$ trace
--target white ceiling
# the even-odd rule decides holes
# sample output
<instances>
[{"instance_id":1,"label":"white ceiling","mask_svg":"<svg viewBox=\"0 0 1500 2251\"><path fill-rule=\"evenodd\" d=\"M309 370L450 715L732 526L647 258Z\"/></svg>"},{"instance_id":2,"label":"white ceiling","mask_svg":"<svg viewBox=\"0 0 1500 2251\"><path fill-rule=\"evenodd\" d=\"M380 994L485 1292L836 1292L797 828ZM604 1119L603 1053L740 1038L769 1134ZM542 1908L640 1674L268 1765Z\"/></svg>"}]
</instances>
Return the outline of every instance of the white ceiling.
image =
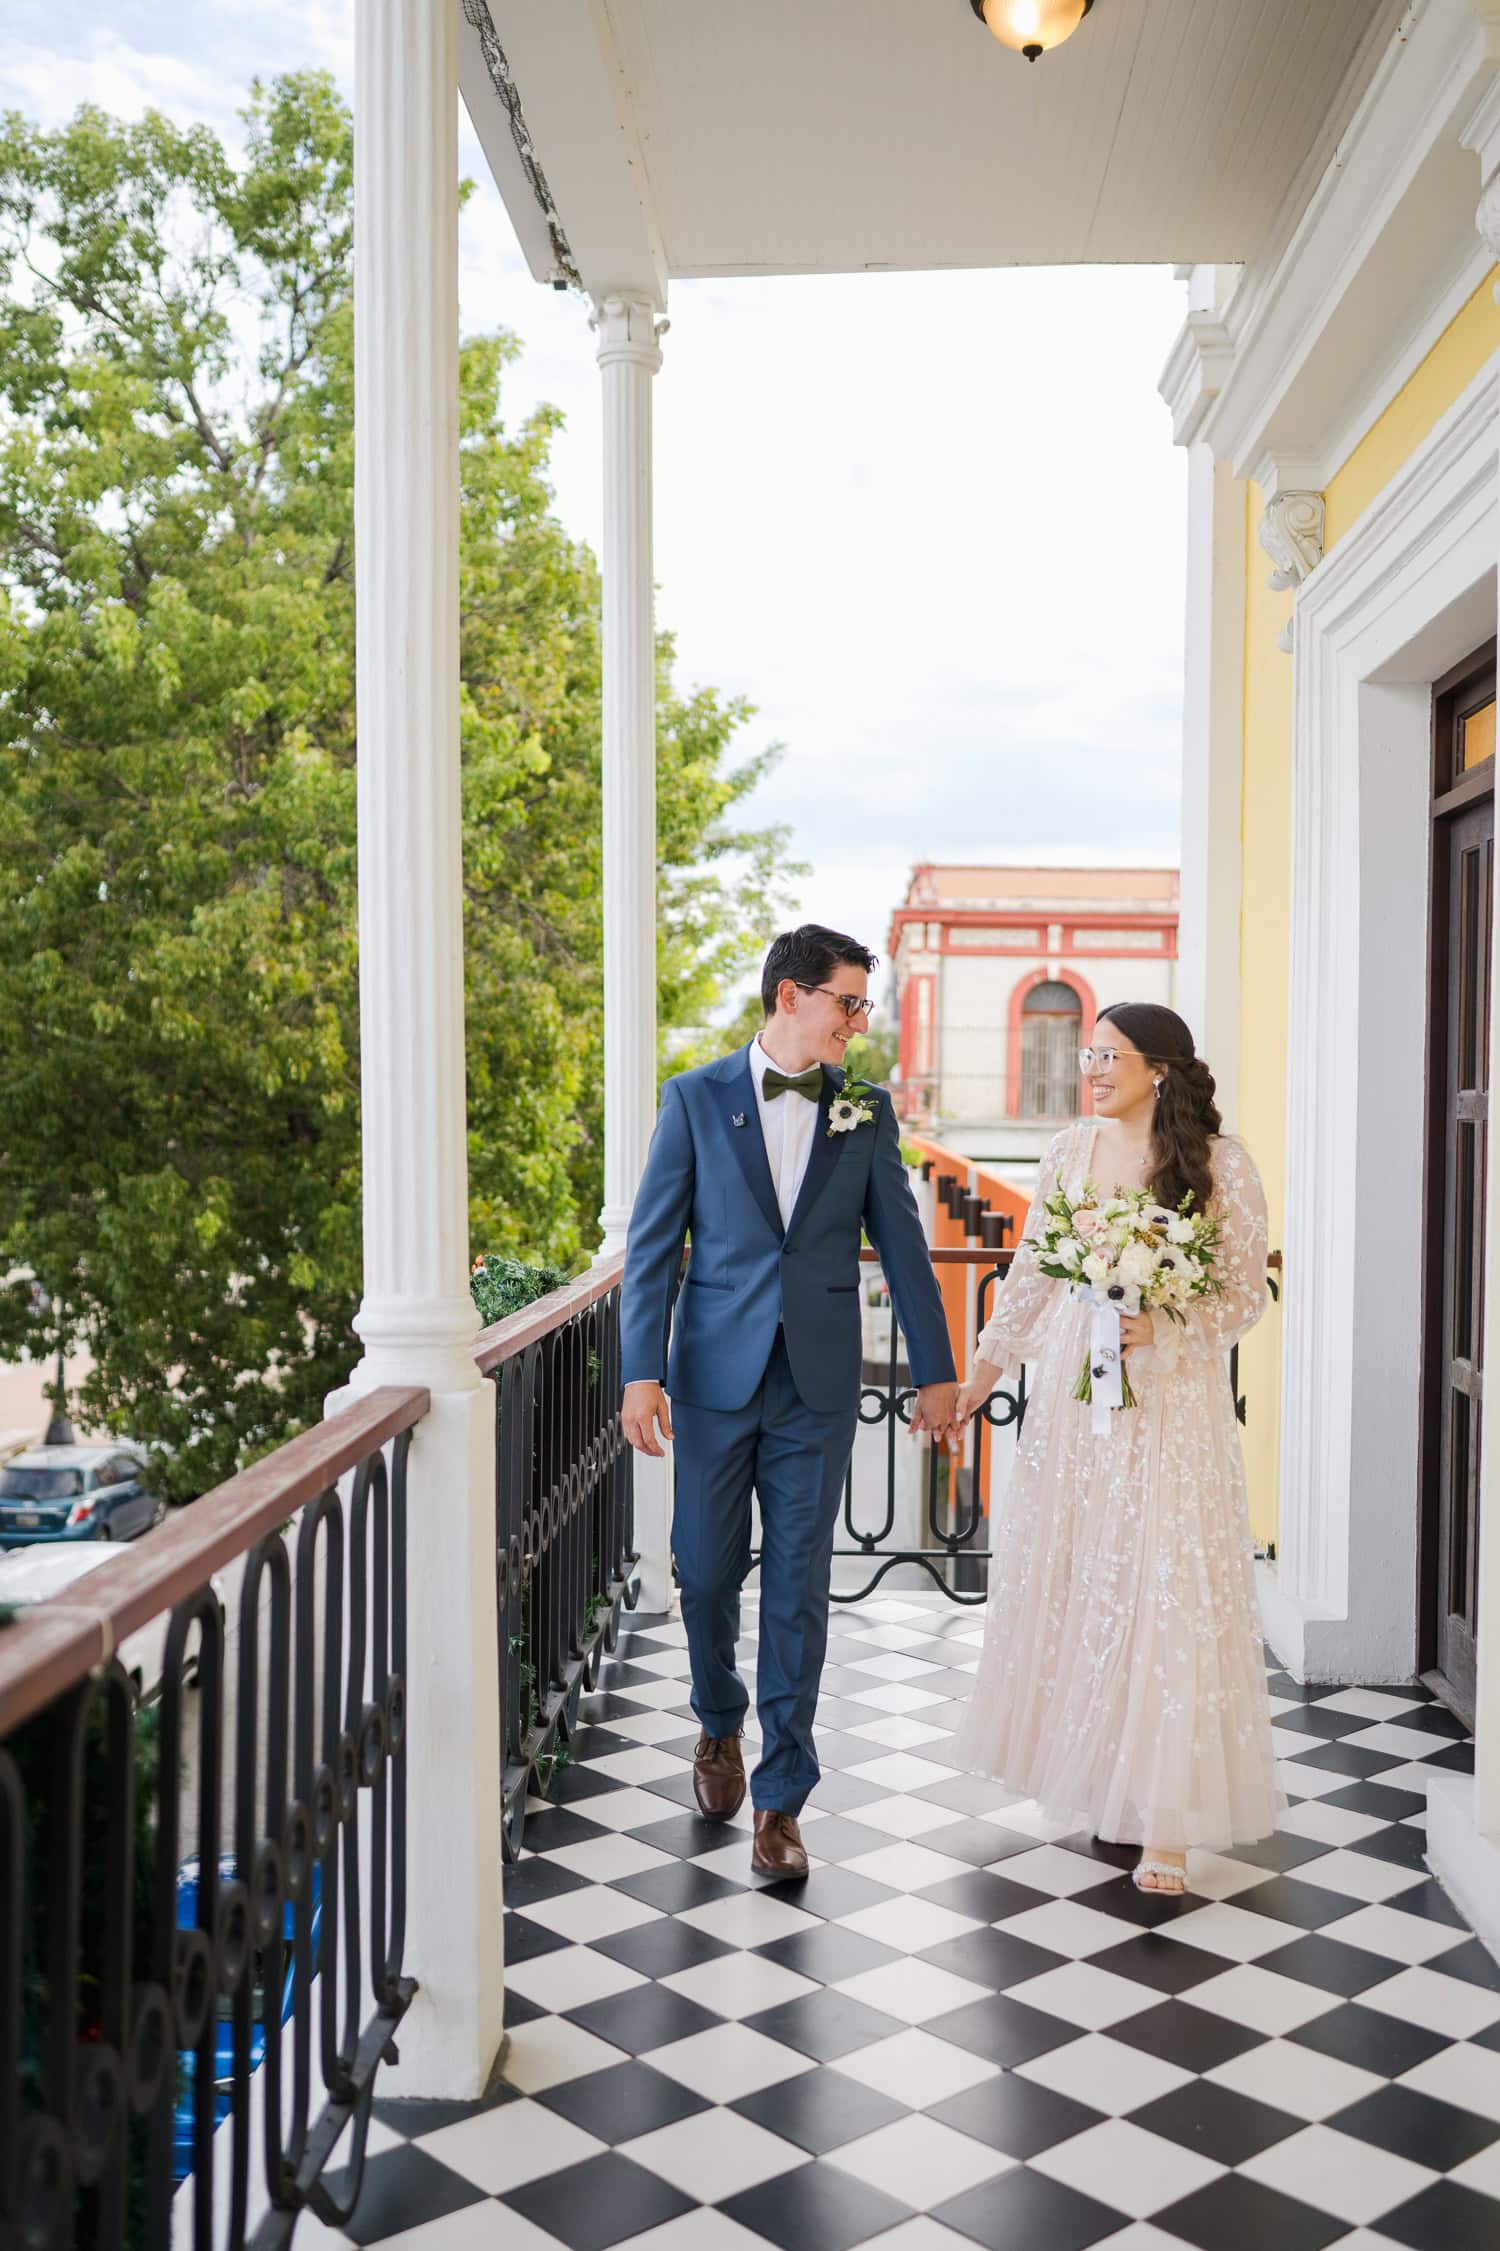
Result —
<instances>
[{"instance_id":1,"label":"white ceiling","mask_svg":"<svg viewBox=\"0 0 1500 2251\"><path fill-rule=\"evenodd\" d=\"M1070 43L1033 65L1000 47L974 18L968 0L479 0L488 7L576 267L590 288L655 286L685 276L1101 262L1243 262L1262 254L1334 152L1338 135L1401 16L1400 0L1099 0ZM476 0L464 0L463 90L535 272L546 278L556 261L473 28Z\"/></svg>"}]
</instances>

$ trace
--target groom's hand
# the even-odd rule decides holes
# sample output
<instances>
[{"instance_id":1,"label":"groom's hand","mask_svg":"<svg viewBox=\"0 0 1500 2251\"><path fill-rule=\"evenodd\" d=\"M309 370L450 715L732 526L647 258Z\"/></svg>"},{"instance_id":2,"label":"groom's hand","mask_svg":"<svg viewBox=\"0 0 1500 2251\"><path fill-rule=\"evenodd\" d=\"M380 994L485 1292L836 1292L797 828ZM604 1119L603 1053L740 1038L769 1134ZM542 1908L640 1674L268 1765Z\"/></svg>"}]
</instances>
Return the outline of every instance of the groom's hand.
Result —
<instances>
[{"instance_id":1,"label":"groom's hand","mask_svg":"<svg viewBox=\"0 0 1500 2251\"><path fill-rule=\"evenodd\" d=\"M636 1450L654 1457L663 1457L664 1449L657 1435L657 1425L663 1438L671 1440L673 1436L668 1403L661 1385L653 1381L635 1381L624 1386L622 1406L622 1425L629 1442Z\"/></svg>"},{"instance_id":2,"label":"groom's hand","mask_svg":"<svg viewBox=\"0 0 1500 2251\"><path fill-rule=\"evenodd\" d=\"M922 1386L917 1389L909 1426L913 1434L925 1432L939 1442L946 1442L956 1435L956 1401L959 1388L956 1381Z\"/></svg>"}]
</instances>

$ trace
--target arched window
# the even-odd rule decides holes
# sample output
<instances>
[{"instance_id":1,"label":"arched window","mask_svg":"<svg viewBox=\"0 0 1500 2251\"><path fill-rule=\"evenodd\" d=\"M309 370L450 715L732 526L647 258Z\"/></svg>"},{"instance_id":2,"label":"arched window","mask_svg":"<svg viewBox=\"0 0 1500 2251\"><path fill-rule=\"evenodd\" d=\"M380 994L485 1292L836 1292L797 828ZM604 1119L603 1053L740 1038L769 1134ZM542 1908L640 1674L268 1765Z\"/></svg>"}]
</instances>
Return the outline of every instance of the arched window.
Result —
<instances>
[{"instance_id":1,"label":"arched window","mask_svg":"<svg viewBox=\"0 0 1500 2251\"><path fill-rule=\"evenodd\" d=\"M1042 981L1027 994L1022 1005L1021 1084L1020 1116L1030 1118L1070 1118L1079 1114L1079 1078L1076 1053L1081 1036L1082 1003L1074 988L1060 981Z\"/></svg>"}]
</instances>

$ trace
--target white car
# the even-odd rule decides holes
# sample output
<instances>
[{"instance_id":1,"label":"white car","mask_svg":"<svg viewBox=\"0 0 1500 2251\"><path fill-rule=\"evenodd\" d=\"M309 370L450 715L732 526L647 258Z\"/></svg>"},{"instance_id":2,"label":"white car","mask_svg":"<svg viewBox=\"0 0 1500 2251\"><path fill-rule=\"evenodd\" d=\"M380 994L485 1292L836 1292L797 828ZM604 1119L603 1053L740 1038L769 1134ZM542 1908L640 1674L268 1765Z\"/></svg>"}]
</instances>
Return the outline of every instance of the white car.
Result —
<instances>
[{"instance_id":1,"label":"white car","mask_svg":"<svg viewBox=\"0 0 1500 2251\"><path fill-rule=\"evenodd\" d=\"M66 1601L77 1580L119 1562L123 1551L113 1544L51 1544L0 1552L0 1602L24 1607L54 1599ZM135 1684L142 1703L154 1701L162 1692L170 1612L165 1612L125 1639L118 1651L120 1662ZM189 1636L188 1684L197 1684L196 1635ZM223 1615L225 1595L218 1574L211 1581Z\"/></svg>"}]
</instances>

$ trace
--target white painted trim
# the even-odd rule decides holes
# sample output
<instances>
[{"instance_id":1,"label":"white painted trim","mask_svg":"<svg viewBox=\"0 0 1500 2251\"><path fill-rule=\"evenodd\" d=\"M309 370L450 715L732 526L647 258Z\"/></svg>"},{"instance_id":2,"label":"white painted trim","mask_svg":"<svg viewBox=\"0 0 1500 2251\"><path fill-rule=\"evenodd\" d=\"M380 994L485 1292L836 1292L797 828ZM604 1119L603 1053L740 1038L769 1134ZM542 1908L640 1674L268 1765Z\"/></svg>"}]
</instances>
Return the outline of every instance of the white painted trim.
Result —
<instances>
[{"instance_id":1,"label":"white painted trim","mask_svg":"<svg viewBox=\"0 0 1500 2251\"><path fill-rule=\"evenodd\" d=\"M1225 464L1216 463L1206 445L1192 446L1188 458L1188 555L1185 647L1177 1004L1215 1073L1220 1111L1232 1130L1237 1121L1240 1036L1245 556L1245 492Z\"/></svg>"},{"instance_id":2,"label":"white painted trim","mask_svg":"<svg viewBox=\"0 0 1500 2251\"><path fill-rule=\"evenodd\" d=\"M1422 1177L1429 684L1494 628L1500 357L1488 365L1296 595L1287 1146L1286 1271L1280 1533L1275 1600L1299 1622L1302 1665L1310 1677L1409 1678L1416 1660L1416 1371L1419 1349L1421 1216L1411 1185Z\"/></svg>"},{"instance_id":3,"label":"white painted trim","mask_svg":"<svg viewBox=\"0 0 1500 2251\"><path fill-rule=\"evenodd\" d=\"M1434 1775L1428 1787L1427 1856L1430 1867L1480 1940L1500 1959L1500 1836L1478 1828L1475 1778L1464 1775Z\"/></svg>"}]
</instances>

